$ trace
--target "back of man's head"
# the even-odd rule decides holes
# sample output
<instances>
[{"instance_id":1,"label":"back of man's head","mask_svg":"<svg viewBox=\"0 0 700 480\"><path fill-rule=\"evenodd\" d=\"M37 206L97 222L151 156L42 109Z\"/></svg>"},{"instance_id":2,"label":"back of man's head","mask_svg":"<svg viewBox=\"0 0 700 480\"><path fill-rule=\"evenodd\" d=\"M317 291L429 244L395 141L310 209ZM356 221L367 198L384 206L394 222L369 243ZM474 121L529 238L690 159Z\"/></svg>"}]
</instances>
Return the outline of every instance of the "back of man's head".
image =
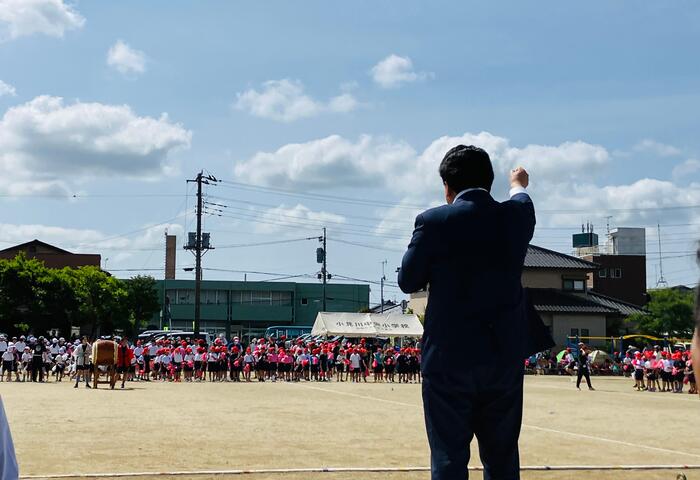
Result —
<instances>
[{"instance_id":1,"label":"back of man's head","mask_svg":"<svg viewBox=\"0 0 700 480\"><path fill-rule=\"evenodd\" d=\"M478 147L472 146L458 145L449 150L444 157L439 168L439 172L442 179L453 192L458 193L469 188L482 188L490 192L494 179L494 171L488 153L484 150Z\"/></svg>"}]
</instances>

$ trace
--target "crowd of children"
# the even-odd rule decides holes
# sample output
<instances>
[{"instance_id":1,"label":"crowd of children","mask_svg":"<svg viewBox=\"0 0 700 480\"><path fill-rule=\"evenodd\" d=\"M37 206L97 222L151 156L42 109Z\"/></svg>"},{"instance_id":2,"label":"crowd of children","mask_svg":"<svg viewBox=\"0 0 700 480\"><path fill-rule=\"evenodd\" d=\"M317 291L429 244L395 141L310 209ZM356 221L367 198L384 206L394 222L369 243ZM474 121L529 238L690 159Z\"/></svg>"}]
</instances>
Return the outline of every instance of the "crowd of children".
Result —
<instances>
[{"instance_id":1,"label":"crowd of children","mask_svg":"<svg viewBox=\"0 0 700 480\"><path fill-rule=\"evenodd\" d=\"M635 379L634 388L639 391L682 393L685 385L689 388L688 393L693 394L697 393L697 388L695 376L692 365L692 356L690 351L676 351L672 353L658 349L652 350L647 350L643 352L628 353L623 360L623 371Z\"/></svg>"},{"instance_id":2,"label":"crowd of children","mask_svg":"<svg viewBox=\"0 0 700 480\"><path fill-rule=\"evenodd\" d=\"M417 383L421 381L420 368L421 351L413 346L401 348L377 344L361 339L355 343L347 340L333 342L279 338L254 339L247 346L236 337L229 343L218 337L211 345L176 337L144 343L140 340L128 345L127 365L120 366L120 374L130 381L217 382L312 381L367 382L369 377L374 382ZM63 338L23 337L8 339L0 335L0 381L34 382L75 380L77 386L81 376L87 385L91 372L91 345L86 339L69 342ZM602 366L611 372L634 378L634 387L637 391L682 393L686 384L690 394L698 393L690 351L667 352L657 346L640 351L630 350L624 354L616 353ZM535 373L556 372L560 374L577 375L578 361L576 353L568 349L558 360L554 355L540 354L526 361L526 368L533 368ZM591 368L592 373L599 373L601 369Z\"/></svg>"},{"instance_id":3,"label":"crowd of children","mask_svg":"<svg viewBox=\"0 0 700 480\"><path fill-rule=\"evenodd\" d=\"M129 345L128 365L120 366L120 374L133 381L214 382L315 381L366 382L369 376L375 382L396 382L409 383L420 382L420 350L412 347L399 348L388 345L373 345L362 339L354 343L350 341L332 342L279 339L254 339L246 346L236 336L228 345L220 337L208 346L202 341L194 342L187 338L162 339L146 343L139 341ZM0 337L0 355L2 359L0 381L61 381L66 377L76 381L76 388L82 374L87 386L91 368L91 347L87 339L68 342L63 338L47 339L21 336L8 342L6 338Z\"/></svg>"}]
</instances>

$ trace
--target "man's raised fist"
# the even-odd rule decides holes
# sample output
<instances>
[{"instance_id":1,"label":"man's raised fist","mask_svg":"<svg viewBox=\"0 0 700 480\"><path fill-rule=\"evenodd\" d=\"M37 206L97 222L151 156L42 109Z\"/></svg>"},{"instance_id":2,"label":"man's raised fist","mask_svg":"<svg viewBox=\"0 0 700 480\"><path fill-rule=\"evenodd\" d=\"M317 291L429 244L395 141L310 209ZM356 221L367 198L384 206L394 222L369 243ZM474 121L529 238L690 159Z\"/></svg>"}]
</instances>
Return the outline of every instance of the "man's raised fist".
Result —
<instances>
[{"instance_id":1,"label":"man's raised fist","mask_svg":"<svg viewBox=\"0 0 700 480\"><path fill-rule=\"evenodd\" d=\"M527 188L529 184L529 175L527 171L522 167L517 167L511 170L510 178L511 188L516 187L520 187Z\"/></svg>"}]
</instances>

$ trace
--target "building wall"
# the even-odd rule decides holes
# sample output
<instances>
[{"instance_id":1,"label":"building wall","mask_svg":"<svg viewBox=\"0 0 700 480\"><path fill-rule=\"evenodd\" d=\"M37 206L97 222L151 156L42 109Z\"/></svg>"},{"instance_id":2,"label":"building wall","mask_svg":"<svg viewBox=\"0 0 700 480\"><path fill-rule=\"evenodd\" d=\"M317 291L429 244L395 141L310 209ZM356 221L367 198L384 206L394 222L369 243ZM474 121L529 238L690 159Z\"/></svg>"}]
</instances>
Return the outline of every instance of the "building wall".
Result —
<instances>
[{"instance_id":1,"label":"building wall","mask_svg":"<svg viewBox=\"0 0 700 480\"><path fill-rule=\"evenodd\" d=\"M646 304L646 257L642 255L591 255L583 259L600 264L602 268L597 272L593 272L588 275L588 287L592 291L637 305L642 306ZM612 274L615 269L619 269L622 274L621 278L615 278ZM601 271L605 272L605 276L601 278Z\"/></svg>"},{"instance_id":2,"label":"building wall","mask_svg":"<svg viewBox=\"0 0 700 480\"><path fill-rule=\"evenodd\" d=\"M426 310L428 297L428 292L423 291L411 294L408 306L413 312L415 314L420 315L424 315Z\"/></svg>"},{"instance_id":3,"label":"building wall","mask_svg":"<svg viewBox=\"0 0 700 480\"><path fill-rule=\"evenodd\" d=\"M574 270L570 272L559 270L524 270L522 276L522 286L528 288L536 288L563 289L563 279L579 279L586 280L587 276L586 272L578 271Z\"/></svg>"},{"instance_id":4,"label":"building wall","mask_svg":"<svg viewBox=\"0 0 700 480\"><path fill-rule=\"evenodd\" d=\"M84 266L94 266L100 268L101 264L101 256L97 254L76 254L58 251L44 247L40 245L36 249L26 248L20 248L8 250L0 252L0 259L13 259L22 252L29 258L33 258L43 262L47 268L55 268L59 269L65 267L76 268Z\"/></svg>"},{"instance_id":5,"label":"building wall","mask_svg":"<svg viewBox=\"0 0 700 480\"><path fill-rule=\"evenodd\" d=\"M295 325L312 326L322 306L322 285L286 282L259 282L203 281L201 299L201 329L209 331L230 334L263 329L273 325ZM172 323L173 328L192 328L194 319L194 280L157 280L157 291L162 311L164 304L169 304L169 316L165 314L166 324ZM327 286L326 295L327 311L357 312L369 307L369 286L356 284L332 284ZM160 315L155 315L151 323L159 326L161 321Z\"/></svg>"},{"instance_id":6,"label":"building wall","mask_svg":"<svg viewBox=\"0 0 700 480\"><path fill-rule=\"evenodd\" d=\"M553 338L558 347L562 347L566 346L568 336L572 335L572 329L578 329L578 334L582 336L586 333L590 336L599 337L604 337L606 333L606 317L602 314L598 315L584 314L550 314L551 316ZM595 346L602 345L605 341L591 341L590 344ZM586 330L589 332L582 332L582 330Z\"/></svg>"}]
</instances>

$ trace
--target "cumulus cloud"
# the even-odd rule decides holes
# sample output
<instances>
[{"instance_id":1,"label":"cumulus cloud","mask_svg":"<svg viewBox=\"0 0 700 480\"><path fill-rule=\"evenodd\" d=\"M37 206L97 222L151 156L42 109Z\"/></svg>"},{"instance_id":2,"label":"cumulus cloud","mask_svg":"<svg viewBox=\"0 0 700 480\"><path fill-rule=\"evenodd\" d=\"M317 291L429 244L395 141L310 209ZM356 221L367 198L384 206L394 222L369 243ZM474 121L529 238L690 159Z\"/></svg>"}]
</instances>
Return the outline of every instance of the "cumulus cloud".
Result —
<instances>
[{"instance_id":1,"label":"cumulus cloud","mask_svg":"<svg viewBox=\"0 0 700 480\"><path fill-rule=\"evenodd\" d=\"M0 81L0 97L7 95L8 96L16 96L16 90L13 86L8 84L1 80Z\"/></svg>"},{"instance_id":2,"label":"cumulus cloud","mask_svg":"<svg viewBox=\"0 0 700 480\"><path fill-rule=\"evenodd\" d=\"M609 185L601 186L591 183L565 183L558 185L551 185L546 189L536 189L532 192L538 199L542 208L550 210L551 215L547 219L550 225L571 225L573 216L565 210L579 210L583 213L573 214L586 218L594 217L601 218L608 213L614 213L615 224L653 223L663 218L664 223L680 219L687 219L692 210L678 209L678 206L700 204L700 188L685 188L668 181L646 178L624 185ZM670 210L659 211L670 206Z\"/></svg>"},{"instance_id":3,"label":"cumulus cloud","mask_svg":"<svg viewBox=\"0 0 700 480\"><path fill-rule=\"evenodd\" d=\"M381 186L385 184L387 176L398 169L402 161L415 158L415 152L411 146L402 142L395 142L385 139L377 139L368 135L362 135L355 143L336 134L328 137L304 143L288 144L273 152L259 152L251 158L235 165L234 170L237 177L244 181L261 185L272 185L289 188L332 188L338 186L363 187Z\"/></svg>"},{"instance_id":4,"label":"cumulus cloud","mask_svg":"<svg viewBox=\"0 0 700 480\"><path fill-rule=\"evenodd\" d=\"M0 39L11 39L34 34L42 34L55 37L63 37L65 32L81 28L86 20L70 5L61 0L0 0Z\"/></svg>"},{"instance_id":5,"label":"cumulus cloud","mask_svg":"<svg viewBox=\"0 0 700 480\"><path fill-rule=\"evenodd\" d=\"M393 54L391 54L379 62L370 70L370 74L375 83L384 88L393 88L401 86L403 84L426 80L435 77L432 72L415 71L412 60L408 57L404 57Z\"/></svg>"},{"instance_id":6,"label":"cumulus cloud","mask_svg":"<svg viewBox=\"0 0 700 480\"><path fill-rule=\"evenodd\" d=\"M645 139L635 145L634 150L640 152L649 152L659 156L665 156L663 157L679 155L683 152L678 148L667 144L661 143L651 139Z\"/></svg>"},{"instance_id":7,"label":"cumulus cloud","mask_svg":"<svg viewBox=\"0 0 700 480\"><path fill-rule=\"evenodd\" d=\"M128 105L75 102L67 105L60 97L40 96L28 102L8 109L0 120L0 190L5 191L20 188L66 189L66 185L72 180L114 175L136 178L155 178L175 170L170 154L177 149L189 147L192 133L180 125L172 122L165 113L158 118L137 116Z\"/></svg>"},{"instance_id":8,"label":"cumulus cloud","mask_svg":"<svg viewBox=\"0 0 700 480\"><path fill-rule=\"evenodd\" d=\"M583 142L566 142L558 146L530 145L520 148L511 146L508 139L485 132L475 134L469 133L456 137L446 136L436 139L420 153L408 143L387 138L363 135L356 142L337 135L302 143L286 145L273 152L259 152L250 159L237 163L234 168L236 175L244 181L255 184L280 186L288 188L310 188L363 187L383 186L399 194L411 194L416 200L412 203L428 201L441 193L437 170L446 151L458 144L473 144L486 149L492 158L496 170L504 175L516 165L522 165L537 172L538 178L550 178L557 181L574 178L580 178L606 165L610 156L605 148Z\"/></svg>"},{"instance_id":9,"label":"cumulus cloud","mask_svg":"<svg viewBox=\"0 0 700 480\"><path fill-rule=\"evenodd\" d=\"M145 72L146 68L146 55L141 51L134 49L120 39L109 49L107 56L107 64L121 73L126 75L131 74L141 74Z\"/></svg>"},{"instance_id":10,"label":"cumulus cloud","mask_svg":"<svg viewBox=\"0 0 700 480\"><path fill-rule=\"evenodd\" d=\"M267 209L260 217L260 222L255 222L255 228L258 233L275 233L281 231L285 231L284 226L300 227L301 226L311 228L315 223L320 228L328 223L335 225L345 223L345 218L340 215L321 211L319 212L313 211L302 204L298 204L292 207L288 207L283 204L278 207Z\"/></svg>"},{"instance_id":11,"label":"cumulus cloud","mask_svg":"<svg viewBox=\"0 0 700 480\"><path fill-rule=\"evenodd\" d=\"M139 251L153 251L164 247L163 231L167 230L169 234L183 236L183 229L182 225L166 223L161 224L144 226L142 230L133 235L116 237L112 234L93 229L79 229L37 224L0 224L0 229L3 233L2 241L8 244L18 244L37 239L75 253L97 253L110 256L110 260L115 260L111 252L126 254L123 258L128 257Z\"/></svg>"},{"instance_id":12,"label":"cumulus cloud","mask_svg":"<svg viewBox=\"0 0 700 480\"><path fill-rule=\"evenodd\" d=\"M682 181L686 180L690 178L699 178L700 172L700 160L694 159L689 159L684 162L674 167L672 173L672 177L677 181Z\"/></svg>"},{"instance_id":13,"label":"cumulus cloud","mask_svg":"<svg viewBox=\"0 0 700 480\"><path fill-rule=\"evenodd\" d=\"M237 94L237 100L234 104L234 108L258 117L284 122L291 122L298 119L312 117L326 112L339 113L345 113L356 109L359 104L356 98L349 91L333 97L326 102L320 101L313 98L305 93L303 84L298 80L284 79L280 80L271 80L264 83L259 91L252 88Z\"/></svg>"}]
</instances>

